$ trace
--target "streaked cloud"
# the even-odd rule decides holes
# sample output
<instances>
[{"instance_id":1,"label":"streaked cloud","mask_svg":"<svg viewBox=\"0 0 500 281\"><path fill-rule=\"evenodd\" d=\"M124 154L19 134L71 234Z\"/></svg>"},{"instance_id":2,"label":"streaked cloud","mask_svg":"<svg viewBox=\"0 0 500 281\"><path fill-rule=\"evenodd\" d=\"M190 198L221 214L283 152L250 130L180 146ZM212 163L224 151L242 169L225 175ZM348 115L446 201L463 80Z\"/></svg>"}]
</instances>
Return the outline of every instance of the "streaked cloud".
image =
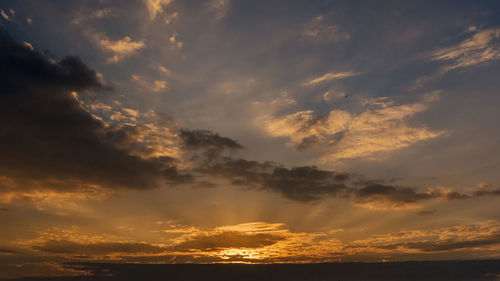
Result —
<instances>
[{"instance_id":1,"label":"streaked cloud","mask_svg":"<svg viewBox=\"0 0 500 281\"><path fill-rule=\"evenodd\" d=\"M431 55L431 59L435 61L440 61L444 63L443 71L446 72L457 69L465 69L496 60L500 59L500 28L489 28L478 31L474 29L469 30L475 33L469 38L454 46L434 51Z\"/></svg>"},{"instance_id":2,"label":"streaked cloud","mask_svg":"<svg viewBox=\"0 0 500 281\"><path fill-rule=\"evenodd\" d=\"M122 253L131 253L135 254L142 253L157 253L162 252L162 248L144 243L136 243L104 242L87 244L83 244L71 241L63 240L49 240L41 245L33 246L33 249L47 253L62 254L76 254L85 256L104 255Z\"/></svg>"},{"instance_id":3,"label":"streaked cloud","mask_svg":"<svg viewBox=\"0 0 500 281\"><path fill-rule=\"evenodd\" d=\"M466 250L487 250L489 249L496 250L500 248L500 226L494 222L485 222L481 223L453 226L429 230L407 230L395 233L375 236L365 240L352 241L346 248L355 251L397 252L412 253L427 253Z\"/></svg>"},{"instance_id":4,"label":"streaked cloud","mask_svg":"<svg viewBox=\"0 0 500 281\"><path fill-rule=\"evenodd\" d=\"M318 84L326 81L342 79L358 75L360 74L359 72L349 71L345 72L331 72L315 78L313 78L308 81L303 83L304 86L310 86Z\"/></svg>"},{"instance_id":5,"label":"streaked cloud","mask_svg":"<svg viewBox=\"0 0 500 281\"><path fill-rule=\"evenodd\" d=\"M346 40L350 39L351 36L337 25L333 24L329 24L327 20L327 16L323 15L318 15L306 23L302 26L301 35L303 40L307 42L319 43L320 42L337 42Z\"/></svg>"},{"instance_id":6,"label":"streaked cloud","mask_svg":"<svg viewBox=\"0 0 500 281\"><path fill-rule=\"evenodd\" d=\"M77 13L76 17L72 20L72 24L80 24L86 21L98 19L102 19L111 17L116 15L116 11L114 9L110 8L100 8L102 9L92 10L85 10Z\"/></svg>"},{"instance_id":7,"label":"streaked cloud","mask_svg":"<svg viewBox=\"0 0 500 281\"><path fill-rule=\"evenodd\" d=\"M191 232L180 235L166 243L156 244L126 240L118 236L90 236L80 232L78 228L68 229L53 229L41 233L41 237L30 240L18 241L18 247L44 252L49 254L88 260L115 260L128 261L157 259L167 263L183 261L195 262L194 255L206 262L236 261L251 262L284 262L289 261L312 262L327 262L347 260L360 260L367 255L380 254L398 257L410 257L414 255L427 259L432 259L433 253L455 251L463 254L495 252L500 246L500 229L497 223L490 221L485 221L472 224L462 224L425 230L407 230L371 235L361 239L343 240L338 238L343 229L335 229L318 232L306 232L292 231L283 224L277 223L254 222L234 225L226 225L210 228L191 228Z\"/></svg>"}]
</instances>

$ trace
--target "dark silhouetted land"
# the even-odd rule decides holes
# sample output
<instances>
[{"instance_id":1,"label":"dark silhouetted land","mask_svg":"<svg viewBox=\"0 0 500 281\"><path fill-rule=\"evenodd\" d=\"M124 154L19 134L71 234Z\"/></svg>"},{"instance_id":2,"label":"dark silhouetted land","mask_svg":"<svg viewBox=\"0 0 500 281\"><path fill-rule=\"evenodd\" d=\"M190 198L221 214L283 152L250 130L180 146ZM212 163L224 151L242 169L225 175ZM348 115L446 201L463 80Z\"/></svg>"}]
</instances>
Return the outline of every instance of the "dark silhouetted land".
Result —
<instances>
[{"instance_id":1,"label":"dark silhouetted land","mask_svg":"<svg viewBox=\"0 0 500 281\"><path fill-rule=\"evenodd\" d=\"M203 281L260 281L264 280L309 281L320 281L324 280L343 281L440 281L450 280L457 281L465 281L500 280L500 260L478 260L476 261L433 261L411 262L365 263L334 263L312 264L279 264L257 265L229 264L178 264L172 265L142 264L78 263L69 264L66 266L89 271L90 275L84 276L61 277L53 278L28 278L15 280L39 280L72 281L88 280L95 281L135 280L146 281L162 280Z\"/></svg>"}]
</instances>

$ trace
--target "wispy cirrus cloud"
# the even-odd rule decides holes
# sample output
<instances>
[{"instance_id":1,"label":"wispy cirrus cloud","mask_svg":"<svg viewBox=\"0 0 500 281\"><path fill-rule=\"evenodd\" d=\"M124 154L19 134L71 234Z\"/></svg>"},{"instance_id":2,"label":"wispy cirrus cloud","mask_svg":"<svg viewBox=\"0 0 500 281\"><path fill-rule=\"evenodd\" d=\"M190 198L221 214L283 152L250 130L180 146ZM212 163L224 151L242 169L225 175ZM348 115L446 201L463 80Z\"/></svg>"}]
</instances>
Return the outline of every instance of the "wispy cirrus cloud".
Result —
<instances>
[{"instance_id":1,"label":"wispy cirrus cloud","mask_svg":"<svg viewBox=\"0 0 500 281\"><path fill-rule=\"evenodd\" d=\"M111 17L116 16L116 10L111 8L100 8L102 9L90 10L83 10L77 13L75 17L71 22L71 23L76 25L87 22L92 20L108 18Z\"/></svg>"},{"instance_id":2,"label":"wispy cirrus cloud","mask_svg":"<svg viewBox=\"0 0 500 281\"><path fill-rule=\"evenodd\" d=\"M500 28L490 28L482 30L476 32L469 38L456 45L434 51L431 55L431 60L436 61L444 62L443 72L460 69L465 69L489 62L500 59Z\"/></svg>"},{"instance_id":3,"label":"wispy cirrus cloud","mask_svg":"<svg viewBox=\"0 0 500 281\"><path fill-rule=\"evenodd\" d=\"M303 83L304 86L310 86L319 84L328 81L333 80L337 80L346 78L358 75L360 74L359 72L349 71L345 72L331 72L315 78L313 78Z\"/></svg>"},{"instance_id":4,"label":"wispy cirrus cloud","mask_svg":"<svg viewBox=\"0 0 500 281\"><path fill-rule=\"evenodd\" d=\"M302 26L301 34L301 38L303 41L316 43L323 42L337 42L347 40L351 38L350 34L341 29L338 25L328 23L326 15L319 15L314 17Z\"/></svg>"}]
</instances>

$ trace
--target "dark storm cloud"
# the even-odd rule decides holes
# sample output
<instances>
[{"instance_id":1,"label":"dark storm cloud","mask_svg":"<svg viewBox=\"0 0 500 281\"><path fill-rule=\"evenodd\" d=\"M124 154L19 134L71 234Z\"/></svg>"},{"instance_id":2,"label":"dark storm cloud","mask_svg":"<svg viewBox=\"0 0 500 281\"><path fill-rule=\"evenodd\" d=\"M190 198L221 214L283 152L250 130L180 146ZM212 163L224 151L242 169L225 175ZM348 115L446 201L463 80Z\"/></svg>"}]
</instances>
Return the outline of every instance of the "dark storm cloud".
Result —
<instances>
[{"instance_id":1,"label":"dark storm cloud","mask_svg":"<svg viewBox=\"0 0 500 281\"><path fill-rule=\"evenodd\" d=\"M230 179L233 184L253 186L261 189L279 193L286 198L302 202L309 202L316 201L325 196L343 193L348 190L345 182L351 177L347 174L321 170L313 166L296 167L289 169L277 166L276 164L269 162L259 162L240 159L225 158L213 165L204 169L203 172L213 175L220 176Z\"/></svg>"},{"instance_id":2,"label":"dark storm cloud","mask_svg":"<svg viewBox=\"0 0 500 281\"><path fill-rule=\"evenodd\" d=\"M234 140L230 138L221 136L219 134L206 130L193 130L181 129L179 133L180 137L182 141L183 147L186 151L192 151L196 153L193 158L200 160L200 152L203 157L202 165L207 161L211 161L218 157L225 151L234 151L239 149L243 149L243 146L238 143Z\"/></svg>"},{"instance_id":3,"label":"dark storm cloud","mask_svg":"<svg viewBox=\"0 0 500 281\"><path fill-rule=\"evenodd\" d=\"M12 254L17 253L16 251L8 249L4 249L0 248L0 254Z\"/></svg>"},{"instance_id":4,"label":"dark storm cloud","mask_svg":"<svg viewBox=\"0 0 500 281\"><path fill-rule=\"evenodd\" d=\"M106 255L116 253L159 253L165 250L161 247L160 247L144 243L114 243L106 242L86 244L63 240L51 240L46 242L42 245L34 246L33 249L48 253L60 254L83 255L87 255L91 256L96 255Z\"/></svg>"},{"instance_id":5,"label":"dark storm cloud","mask_svg":"<svg viewBox=\"0 0 500 281\"><path fill-rule=\"evenodd\" d=\"M279 235L264 233L247 233L236 231L225 231L220 233L210 234L203 234L197 235L187 240L169 248L169 250L178 251L187 251L191 250L208 251L231 248L258 248L271 245L286 238Z\"/></svg>"},{"instance_id":6,"label":"dark storm cloud","mask_svg":"<svg viewBox=\"0 0 500 281\"><path fill-rule=\"evenodd\" d=\"M401 187L389 185L374 183L366 183L366 185L359 189L353 192L357 201L362 202L375 201L380 199L385 200L399 204L414 203L422 200L434 198L439 195L428 193L420 193L411 188L407 187Z\"/></svg>"},{"instance_id":7,"label":"dark storm cloud","mask_svg":"<svg viewBox=\"0 0 500 281\"><path fill-rule=\"evenodd\" d=\"M474 196L500 196L500 188L496 188L498 189L482 189L478 190L473 193Z\"/></svg>"},{"instance_id":8,"label":"dark storm cloud","mask_svg":"<svg viewBox=\"0 0 500 281\"><path fill-rule=\"evenodd\" d=\"M169 158L144 159L131 155L127 149L120 148L115 141L118 132L108 128L84 109L72 93L74 90L80 95L86 95L90 92L108 90L101 82L96 72L90 69L77 57L68 56L59 61L55 61L23 44L14 40L0 29L0 155L0 176L5 176L16 181L22 181L22 187L32 182L40 183L49 179L62 181L69 180L86 184L94 184L108 187L151 188L161 181L174 182L184 182L190 180L189 176L179 174Z\"/></svg>"},{"instance_id":9,"label":"dark storm cloud","mask_svg":"<svg viewBox=\"0 0 500 281\"><path fill-rule=\"evenodd\" d=\"M240 144L233 140L227 137L223 137L216 133L210 131L204 130L193 130L182 129L180 132L180 136L185 146L190 149L209 149L213 148L222 150L223 149L239 149L243 148Z\"/></svg>"},{"instance_id":10,"label":"dark storm cloud","mask_svg":"<svg viewBox=\"0 0 500 281\"><path fill-rule=\"evenodd\" d=\"M200 169L201 172L209 175L222 177L228 179L232 184L253 187L259 189L278 193L289 199L301 202L314 202L328 197L349 198L358 203L377 202L387 202L393 205L405 205L435 198L450 200L471 198L471 195L455 192L444 192L438 191L420 192L414 188L387 183L383 183L367 180L360 175L324 170L318 168L314 166L307 166L288 168L282 167L272 162L261 162L225 157Z\"/></svg>"}]
</instances>

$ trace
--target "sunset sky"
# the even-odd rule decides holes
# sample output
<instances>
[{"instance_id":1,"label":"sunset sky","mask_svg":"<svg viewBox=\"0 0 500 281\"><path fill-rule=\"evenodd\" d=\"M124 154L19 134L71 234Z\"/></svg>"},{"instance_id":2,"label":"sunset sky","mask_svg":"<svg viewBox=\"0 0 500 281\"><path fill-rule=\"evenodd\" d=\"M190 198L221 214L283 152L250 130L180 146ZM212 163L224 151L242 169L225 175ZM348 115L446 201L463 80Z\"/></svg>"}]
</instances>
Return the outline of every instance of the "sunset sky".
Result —
<instances>
[{"instance_id":1,"label":"sunset sky","mask_svg":"<svg viewBox=\"0 0 500 281\"><path fill-rule=\"evenodd\" d=\"M203 263L286 263L476 259L500 259L500 2L496 1L370 1L138 0L26 1L2 0L0 10L0 278L27 276L82 274L78 270L64 267L65 262Z\"/></svg>"}]
</instances>

